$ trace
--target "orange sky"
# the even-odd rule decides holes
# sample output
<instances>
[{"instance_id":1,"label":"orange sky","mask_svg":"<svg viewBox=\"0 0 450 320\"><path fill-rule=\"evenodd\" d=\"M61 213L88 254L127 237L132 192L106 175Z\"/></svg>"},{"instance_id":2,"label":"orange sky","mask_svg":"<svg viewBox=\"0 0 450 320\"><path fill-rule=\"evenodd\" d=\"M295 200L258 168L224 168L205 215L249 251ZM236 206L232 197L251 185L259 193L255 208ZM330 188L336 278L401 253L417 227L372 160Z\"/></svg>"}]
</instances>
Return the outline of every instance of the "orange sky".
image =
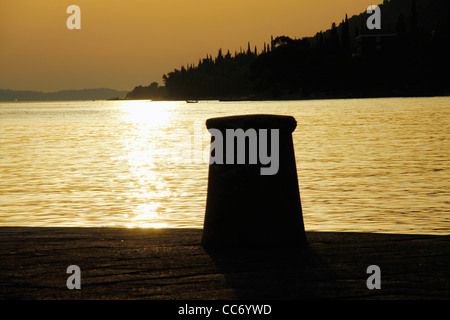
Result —
<instances>
[{"instance_id":1,"label":"orange sky","mask_svg":"<svg viewBox=\"0 0 450 320\"><path fill-rule=\"evenodd\" d=\"M363 12L371 4L378 4L380 0L184 0L0 0L0 89L51 91L106 87L121 90L130 90L137 85L147 85L154 81L162 83L162 75L187 64L194 63L207 54L216 55L219 48L233 52L241 47L246 48L249 40L261 50L264 42L269 42L271 35L285 35L298 38L314 35L317 31L329 29L332 22L340 22L346 13L350 16ZM81 30L68 30L65 22L69 16L66 12L67 7L74 4L81 8Z\"/></svg>"}]
</instances>

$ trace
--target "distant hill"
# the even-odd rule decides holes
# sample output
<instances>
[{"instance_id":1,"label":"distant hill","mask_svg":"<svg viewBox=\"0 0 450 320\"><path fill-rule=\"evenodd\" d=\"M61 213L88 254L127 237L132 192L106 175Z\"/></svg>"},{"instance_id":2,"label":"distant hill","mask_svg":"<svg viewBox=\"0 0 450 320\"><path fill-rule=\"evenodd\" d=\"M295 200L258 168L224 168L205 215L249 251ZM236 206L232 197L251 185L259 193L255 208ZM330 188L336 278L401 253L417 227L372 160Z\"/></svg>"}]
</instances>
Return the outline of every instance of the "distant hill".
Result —
<instances>
[{"instance_id":1,"label":"distant hill","mask_svg":"<svg viewBox=\"0 0 450 320\"><path fill-rule=\"evenodd\" d=\"M118 98L121 99L125 97L128 91L118 91L113 89L101 88L95 89L67 90L52 92L24 91L19 91L7 89L0 89L0 101L15 101L16 99L19 101L47 101L70 100L101 100Z\"/></svg>"},{"instance_id":2,"label":"distant hill","mask_svg":"<svg viewBox=\"0 0 450 320\"><path fill-rule=\"evenodd\" d=\"M127 95L127 99L164 99L171 100L200 99L239 100L341 98L346 98L450 95L450 8L450 0L375 0L374 4L378 1L381 14L381 30L368 30L367 21L370 15L363 6L361 13L350 17L342 15L342 22L330 22L331 28L318 32L315 36L295 39L282 35L270 38L270 43L259 49L248 44L247 50L232 53L219 48L216 58L209 54L204 58L200 58L198 64L188 64L163 75L164 86L153 83L148 86L137 86Z\"/></svg>"}]
</instances>

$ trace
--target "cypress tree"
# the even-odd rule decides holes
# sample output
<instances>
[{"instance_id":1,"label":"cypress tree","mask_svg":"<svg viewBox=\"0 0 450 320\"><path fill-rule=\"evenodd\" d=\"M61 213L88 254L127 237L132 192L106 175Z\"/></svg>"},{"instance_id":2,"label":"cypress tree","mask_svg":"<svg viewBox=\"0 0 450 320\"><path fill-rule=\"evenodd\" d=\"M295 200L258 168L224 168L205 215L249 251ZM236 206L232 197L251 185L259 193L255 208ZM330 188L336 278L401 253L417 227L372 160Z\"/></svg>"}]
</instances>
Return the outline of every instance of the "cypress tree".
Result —
<instances>
[{"instance_id":1,"label":"cypress tree","mask_svg":"<svg viewBox=\"0 0 450 320\"><path fill-rule=\"evenodd\" d=\"M344 51L345 52L349 52L350 50L350 40L349 23L347 13L345 16L345 19L342 24L342 48Z\"/></svg>"}]
</instances>

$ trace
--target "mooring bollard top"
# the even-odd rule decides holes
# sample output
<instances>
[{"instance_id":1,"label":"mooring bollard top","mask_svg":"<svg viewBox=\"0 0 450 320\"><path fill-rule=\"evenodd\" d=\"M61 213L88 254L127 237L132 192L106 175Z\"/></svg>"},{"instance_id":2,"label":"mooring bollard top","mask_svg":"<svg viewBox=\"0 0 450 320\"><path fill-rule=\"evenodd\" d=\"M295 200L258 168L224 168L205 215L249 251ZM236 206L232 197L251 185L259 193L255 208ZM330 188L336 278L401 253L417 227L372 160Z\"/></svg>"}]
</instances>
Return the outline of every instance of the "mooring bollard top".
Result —
<instances>
[{"instance_id":1,"label":"mooring bollard top","mask_svg":"<svg viewBox=\"0 0 450 320\"><path fill-rule=\"evenodd\" d=\"M207 120L206 125L208 129L216 129L220 130L229 129L235 129L240 128L244 130L252 128L255 129L279 129L280 131L284 131L293 132L297 125L295 118L291 116L276 115L264 114L254 114L252 115L244 115L213 118Z\"/></svg>"}]
</instances>

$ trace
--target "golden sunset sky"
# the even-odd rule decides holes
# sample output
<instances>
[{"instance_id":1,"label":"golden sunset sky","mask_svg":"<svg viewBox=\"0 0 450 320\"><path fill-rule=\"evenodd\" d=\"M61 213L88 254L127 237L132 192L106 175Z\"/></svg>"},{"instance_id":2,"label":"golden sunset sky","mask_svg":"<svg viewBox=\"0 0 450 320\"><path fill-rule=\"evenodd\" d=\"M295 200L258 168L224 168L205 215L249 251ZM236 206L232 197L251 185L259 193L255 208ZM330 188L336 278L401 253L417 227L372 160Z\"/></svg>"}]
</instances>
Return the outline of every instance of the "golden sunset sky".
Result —
<instances>
[{"instance_id":1,"label":"golden sunset sky","mask_svg":"<svg viewBox=\"0 0 450 320\"><path fill-rule=\"evenodd\" d=\"M51 91L103 87L129 91L136 85L147 85L154 81L162 85L162 75L182 66L196 62L210 53L215 57L219 48L232 52L247 47L248 40L261 51L264 42L269 42L271 36L284 35L299 38L315 35L317 31L329 29L332 22L339 23L347 13L349 18L366 10L368 6L382 1L362 0L125 0L0 0L0 89ZM81 30L69 30L66 26L66 21L70 15L66 13L67 7L73 4L81 8Z\"/></svg>"}]
</instances>

